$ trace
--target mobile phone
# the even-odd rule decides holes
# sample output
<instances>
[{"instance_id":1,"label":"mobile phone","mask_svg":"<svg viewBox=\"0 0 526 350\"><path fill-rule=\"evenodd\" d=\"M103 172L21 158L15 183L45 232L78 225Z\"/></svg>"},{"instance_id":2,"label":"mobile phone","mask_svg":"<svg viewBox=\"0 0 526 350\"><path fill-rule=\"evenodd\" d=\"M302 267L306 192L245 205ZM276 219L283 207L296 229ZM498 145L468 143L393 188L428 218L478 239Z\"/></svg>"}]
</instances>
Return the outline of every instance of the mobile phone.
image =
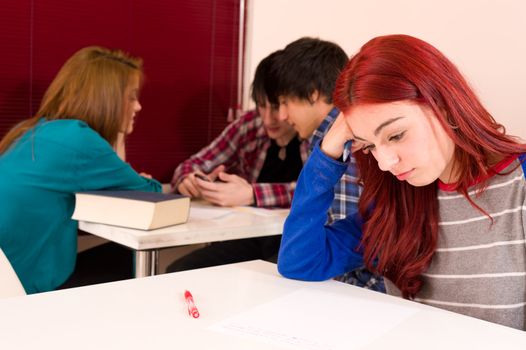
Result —
<instances>
[{"instance_id":1,"label":"mobile phone","mask_svg":"<svg viewBox=\"0 0 526 350\"><path fill-rule=\"evenodd\" d=\"M204 175L199 173L195 173L194 176L204 181L208 182L212 182L208 177Z\"/></svg>"}]
</instances>

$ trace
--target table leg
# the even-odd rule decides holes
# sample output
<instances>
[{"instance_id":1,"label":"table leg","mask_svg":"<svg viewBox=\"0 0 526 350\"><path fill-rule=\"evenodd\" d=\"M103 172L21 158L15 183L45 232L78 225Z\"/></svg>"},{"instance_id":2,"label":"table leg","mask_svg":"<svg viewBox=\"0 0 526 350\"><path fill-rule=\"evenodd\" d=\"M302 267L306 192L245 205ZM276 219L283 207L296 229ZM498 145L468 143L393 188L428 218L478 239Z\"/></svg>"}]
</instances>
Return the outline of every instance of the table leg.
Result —
<instances>
[{"instance_id":1,"label":"table leg","mask_svg":"<svg viewBox=\"0 0 526 350\"><path fill-rule=\"evenodd\" d=\"M155 250L139 250L135 252L135 277L138 278L142 277L151 276L157 274L158 266L158 250L154 249Z\"/></svg>"}]
</instances>

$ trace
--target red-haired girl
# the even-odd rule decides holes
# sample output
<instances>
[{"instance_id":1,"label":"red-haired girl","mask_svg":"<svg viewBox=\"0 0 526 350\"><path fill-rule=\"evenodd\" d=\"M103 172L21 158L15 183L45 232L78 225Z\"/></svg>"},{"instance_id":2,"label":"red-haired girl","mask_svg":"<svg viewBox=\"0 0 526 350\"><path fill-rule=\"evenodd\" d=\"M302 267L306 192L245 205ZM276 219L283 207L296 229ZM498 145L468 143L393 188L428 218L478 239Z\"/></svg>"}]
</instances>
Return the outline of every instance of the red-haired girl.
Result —
<instances>
[{"instance_id":1,"label":"red-haired girl","mask_svg":"<svg viewBox=\"0 0 526 350\"><path fill-rule=\"evenodd\" d=\"M291 213L285 225L278 264L279 270L286 277L310 280L328 279L363 263L386 278L387 293L520 329L526 329L526 248L525 239L526 207L525 166L522 160L526 145L506 132L486 110L455 66L440 52L428 43L408 35L389 35L372 39L350 60L338 79L334 97L335 104L342 112L334 126L314 152L305 166L298 182ZM352 139L361 180L364 190L359 204L360 212L325 228L323 215L330 205L333 195L332 188L348 165L341 159L345 142Z\"/></svg>"}]
</instances>

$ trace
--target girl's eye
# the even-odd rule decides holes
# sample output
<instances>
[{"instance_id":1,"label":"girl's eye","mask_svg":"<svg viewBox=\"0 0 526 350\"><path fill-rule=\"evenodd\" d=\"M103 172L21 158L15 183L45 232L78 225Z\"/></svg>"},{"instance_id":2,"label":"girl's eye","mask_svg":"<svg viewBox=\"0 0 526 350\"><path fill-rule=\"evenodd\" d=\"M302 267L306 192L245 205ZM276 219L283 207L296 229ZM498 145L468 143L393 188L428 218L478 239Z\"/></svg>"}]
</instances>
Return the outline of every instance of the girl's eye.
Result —
<instances>
[{"instance_id":1,"label":"girl's eye","mask_svg":"<svg viewBox=\"0 0 526 350\"><path fill-rule=\"evenodd\" d=\"M389 141L398 141L402 139L405 133L405 132L405 131L398 134L394 135L389 138Z\"/></svg>"}]
</instances>

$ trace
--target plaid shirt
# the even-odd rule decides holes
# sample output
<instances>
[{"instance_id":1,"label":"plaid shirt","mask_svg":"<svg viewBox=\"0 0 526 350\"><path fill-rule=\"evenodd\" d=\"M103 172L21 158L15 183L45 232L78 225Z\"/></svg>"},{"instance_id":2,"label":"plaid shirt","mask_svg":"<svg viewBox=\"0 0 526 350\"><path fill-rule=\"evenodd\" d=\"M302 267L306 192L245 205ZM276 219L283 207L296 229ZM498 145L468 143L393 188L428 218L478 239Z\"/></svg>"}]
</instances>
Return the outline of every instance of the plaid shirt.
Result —
<instances>
[{"instance_id":1,"label":"plaid shirt","mask_svg":"<svg viewBox=\"0 0 526 350\"><path fill-rule=\"evenodd\" d=\"M335 197L328 215L328 223L344 218L348 215L358 211L358 205L359 197L362 192L362 188L357 183L357 172L355 159L351 154L350 149L347 145L342 159L347 159L350 155L350 164L346 171L334 189L335 193ZM385 293L385 288L383 278L373 274L363 266L335 278L335 279L346 283ZM334 122L340 111L334 107L311 137L310 142L310 151L324 137Z\"/></svg>"},{"instance_id":2,"label":"plaid shirt","mask_svg":"<svg viewBox=\"0 0 526 350\"><path fill-rule=\"evenodd\" d=\"M176 189L180 182L189 174L196 171L200 171L206 174L218 166L223 164L226 168L226 172L235 174L243 178L252 184L255 200L255 205L259 207L290 207L296 182L284 183L256 183L265 161L267 151L271 144L271 140L264 129L262 119L254 110L245 114L227 126L224 130L212 143L205 147L178 166L175 171L171 182L172 188ZM308 143L305 141L300 144L300 152L303 163L307 160L309 149Z\"/></svg>"},{"instance_id":3,"label":"plaid shirt","mask_svg":"<svg viewBox=\"0 0 526 350\"><path fill-rule=\"evenodd\" d=\"M350 164L345 173L335 187L335 198L328 214L328 222L331 223L336 220L342 219L358 210L358 206L359 196L361 195L362 189L357 183L357 171L354 158L351 155ZM326 134L334 122L340 112L337 108L333 108L314 133L310 139L310 152L314 147ZM348 147L344 153L344 159L346 159L350 154Z\"/></svg>"}]
</instances>

